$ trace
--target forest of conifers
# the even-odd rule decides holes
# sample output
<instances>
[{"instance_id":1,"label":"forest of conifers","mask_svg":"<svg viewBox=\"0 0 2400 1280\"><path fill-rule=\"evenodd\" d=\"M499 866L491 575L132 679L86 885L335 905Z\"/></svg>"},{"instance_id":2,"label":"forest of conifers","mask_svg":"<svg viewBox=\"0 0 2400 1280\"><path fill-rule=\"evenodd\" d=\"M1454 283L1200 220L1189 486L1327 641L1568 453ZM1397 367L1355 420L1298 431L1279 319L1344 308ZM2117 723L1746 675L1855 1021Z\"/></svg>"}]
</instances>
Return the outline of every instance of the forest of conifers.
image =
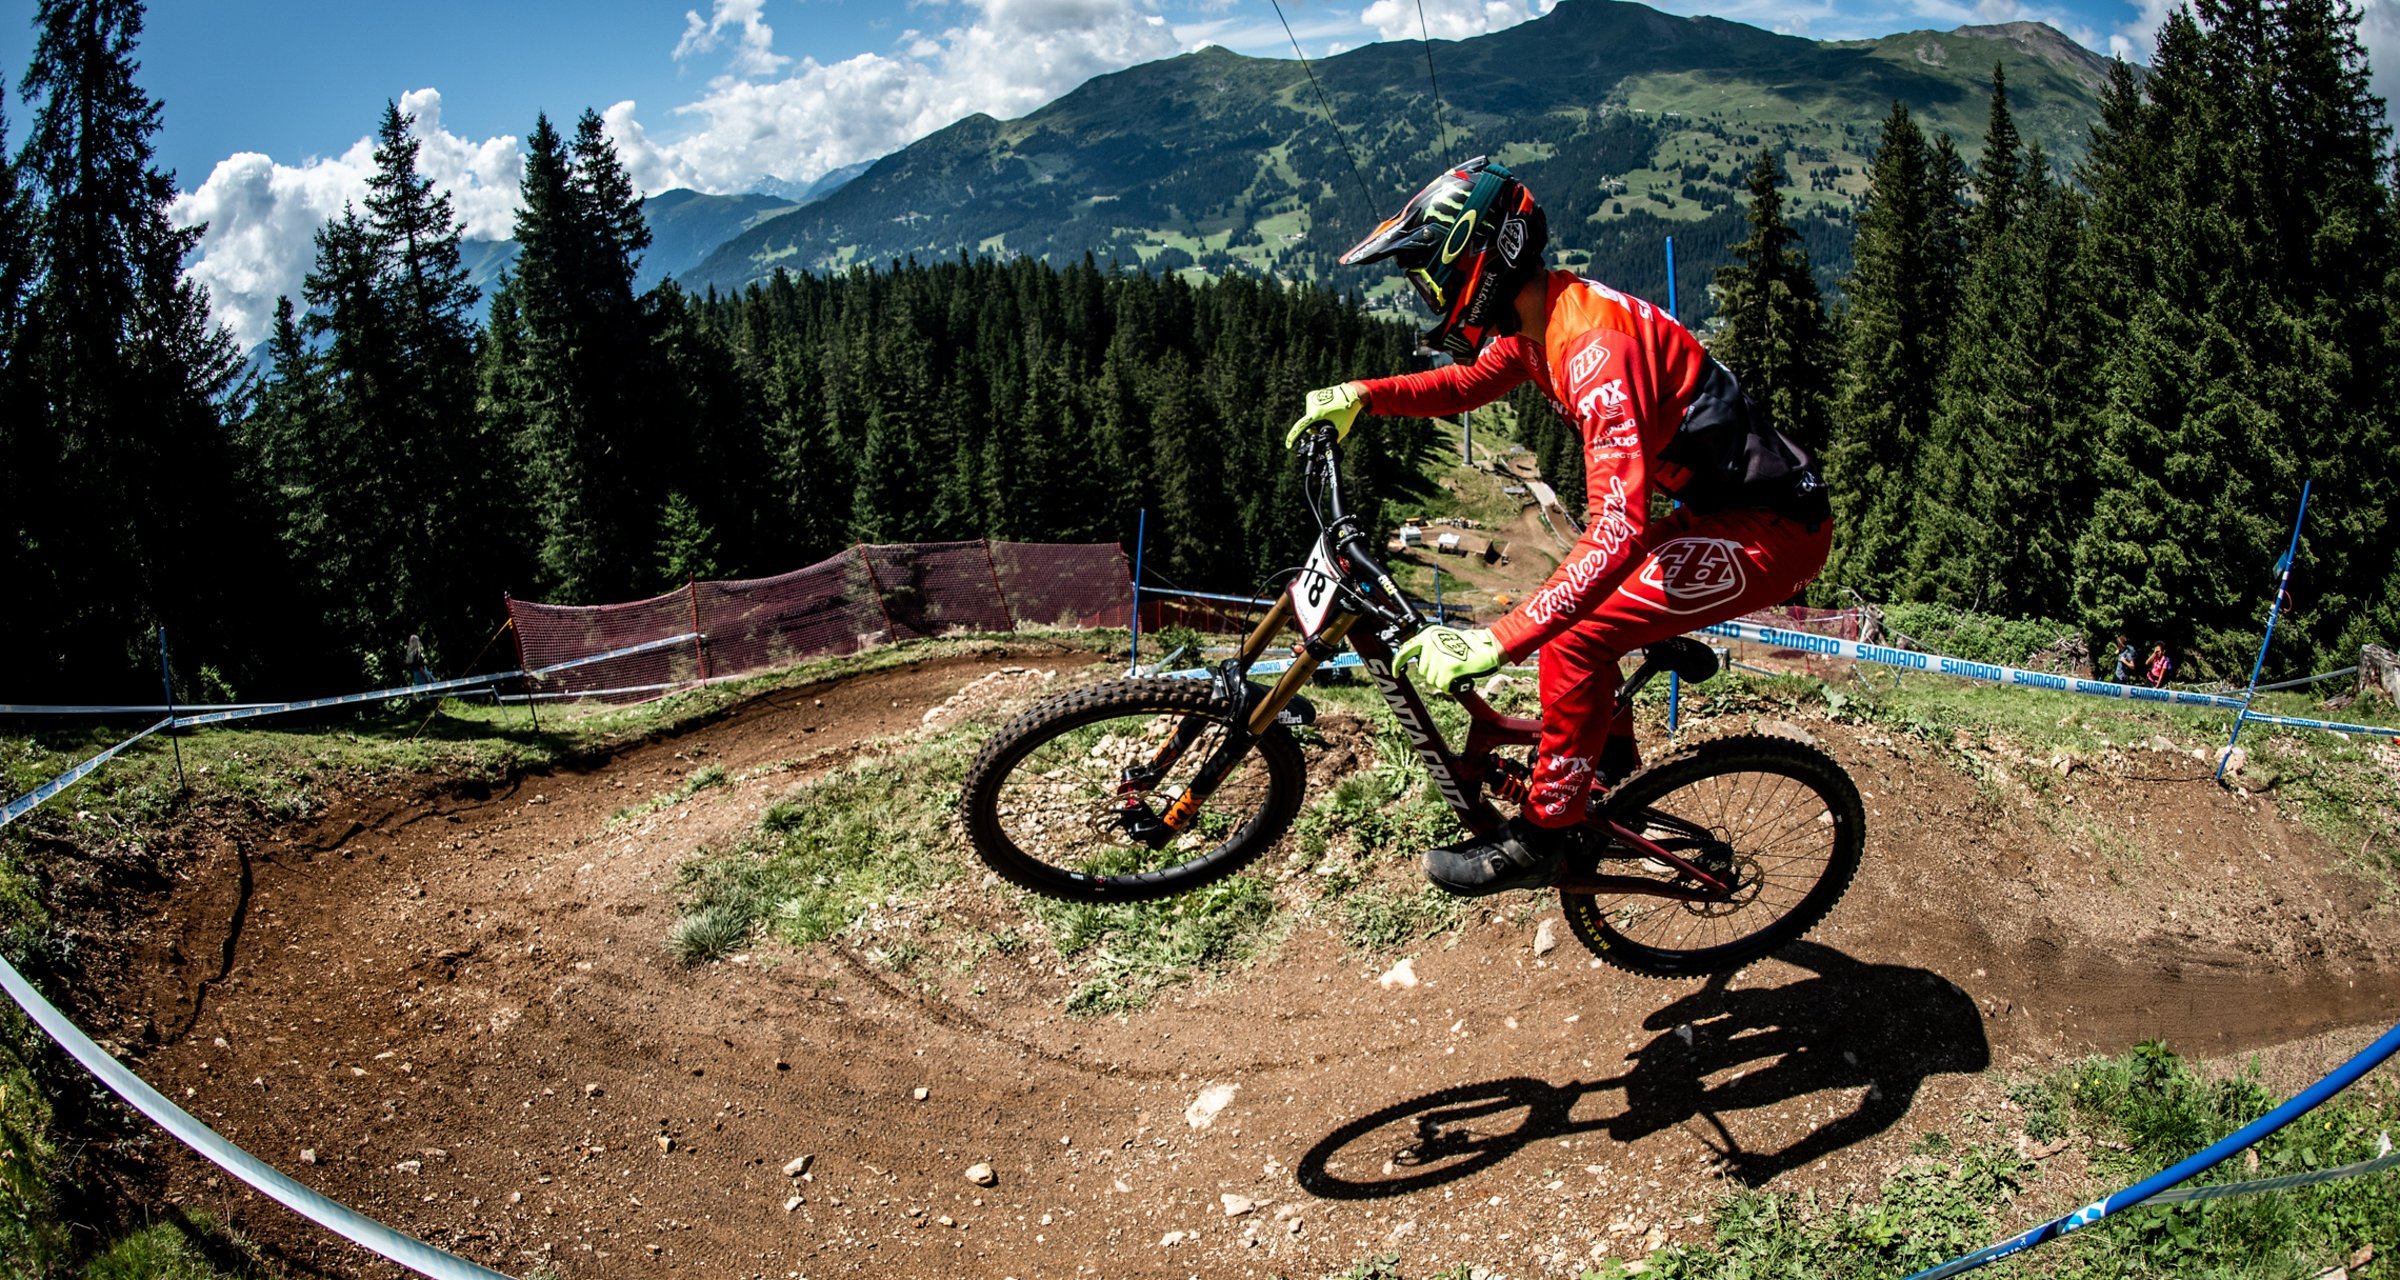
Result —
<instances>
[{"instance_id":1,"label":"forest of conifers","mask_svg":"<svg viewBox=\"0 0 2400 1280\"><path fill-rule=\"evenodd\" d=\"M0 632L0 701L148 699L156 690L155 629L169 629L183 696L315 692L393 677L403 637L422 633L445 674L469 664L500 622L503 593L572 603L624 600L699 577L779 573L853 543L959 538L1128 541L1146 509L1154 566L1169 581L1231 591L1296 558L1306 521L1281 438L1307 388L1406 367L1411 332L1326 290L1237 277L1195 284L1103 266L972 259L777 278L728 297L632 287L648 236L635 192L592 112L568 135L534 122L516 236L523 251L480 322L449 201L419 173L411 120L391 108L380 123L371 191L318 235L315 266L251 370L181 269L199 234L170 224L173 185L150 158L161 109L133 83L139 3L55 5L20 86L32 113L0 176L0 559L11 608ZM1826 465L1837 496L1837 541L1822 598L1917 599L2165 641L2205 673L2244 674L2304 479L2315 486L2274 669L2290 670L2400 635L2394 408L2400 373L2393 162L2350 10L2337 0L2211 0L2169 19L2147 76L2118 65L2085 167L2066 176L2017 141L1997 77L1990 128L1973 165L1894 107L1857 222L1854 271L1829 309L1779 208L1780 164L1763 155L1751 181L1750 233L1719 278L1713 349ZM1381 420L1351 437L1355 489L1373 504L1428 435L1423 424ZM1536 398L1520 398L1529 440L1563 490L1580 490L1578 450Z\"/></svg>"}]
</instances>

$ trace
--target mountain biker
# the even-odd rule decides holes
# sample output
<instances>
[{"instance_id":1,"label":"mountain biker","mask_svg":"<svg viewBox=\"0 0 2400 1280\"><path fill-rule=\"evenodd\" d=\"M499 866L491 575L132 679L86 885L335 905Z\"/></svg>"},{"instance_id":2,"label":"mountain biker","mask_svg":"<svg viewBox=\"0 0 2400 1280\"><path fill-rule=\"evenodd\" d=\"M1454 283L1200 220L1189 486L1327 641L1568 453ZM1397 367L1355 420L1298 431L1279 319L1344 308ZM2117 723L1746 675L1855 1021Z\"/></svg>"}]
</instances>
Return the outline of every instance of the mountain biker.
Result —
<instances>
[{"instance_id":1,"label":"mountain biker","mask_svg":"<svg viewBox=\"0 0 2400 1280\"><path fill-rule=\"evenodd\" d=\"M1808 453L1764 421L1733 375L1658 307L1567 271L1545 269L1546 218L1528 189L1503 165L1478 157L1440 175L1339 260L1348 265L1392 259L1437 320L1422 342L1461 361L1421 373L1353 381L1311 392L1286 444L1321 422L1345 436L1358 414L1436 416L1477 408L1532 380L1583 435L1588 525L1550 579L1487 630L1429 626L1399 647L1394 675L1414 665L1420 685L1440 689L1540 651L1542 734L1523 811L1496 832L1427 851L1428 878L1453 893L1477 895L1552 883L1596 780L1613 785L1638 766L1630 715L1612 717L1620 657L1631 650L1790 598L1821 570L1831 541L1828 496ZM1662 519L1650 515L1653 489L1677 503Z\"/></svg>"}]
</instances>

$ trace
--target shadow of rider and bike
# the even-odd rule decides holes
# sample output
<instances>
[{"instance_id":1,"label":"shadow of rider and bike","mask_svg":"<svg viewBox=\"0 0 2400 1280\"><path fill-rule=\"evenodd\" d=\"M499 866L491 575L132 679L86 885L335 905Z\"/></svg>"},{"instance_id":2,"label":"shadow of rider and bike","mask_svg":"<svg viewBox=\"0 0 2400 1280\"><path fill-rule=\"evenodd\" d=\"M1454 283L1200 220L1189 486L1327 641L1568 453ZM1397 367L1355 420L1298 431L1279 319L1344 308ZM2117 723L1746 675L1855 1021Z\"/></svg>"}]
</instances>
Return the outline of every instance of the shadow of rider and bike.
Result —
<instances>
[{"instance_id":1,"label":"shadow of rider and bike","mask_svg":"<svg viewBox=\"0 0 2400 1280\"><path fill-rule=\"evenodd\" d=\"M1828 946L1803 940L1778 952L1777 959L1811 974L1780 986L1733 986L1725 973L1647 1017L1643 1026L1658 1034L1626 1056L1627 1068L1604 1078L1553 1083L1522 1076L1451 1086L1365 1114L1326 1135L1305 1154L1295 1170L1302 1189L1325 1199L1370 1200L1410 1194L1483 1172L1537 1142L1588 1133L1625 1144L1679 1125L1715 1150L1728 1178L1752 1187L1886 1130L1904 1115L1927 1078L1937 1074L1979 1072L1991 1061L1981 1015L1969 995L1926 968L1862 962ZM1758 1137L1789 1126L1742 1122L1742 1116L1794 1100L1859 1090L1856 1108L1778 1146Z\"/></svg>"}]
</instances>

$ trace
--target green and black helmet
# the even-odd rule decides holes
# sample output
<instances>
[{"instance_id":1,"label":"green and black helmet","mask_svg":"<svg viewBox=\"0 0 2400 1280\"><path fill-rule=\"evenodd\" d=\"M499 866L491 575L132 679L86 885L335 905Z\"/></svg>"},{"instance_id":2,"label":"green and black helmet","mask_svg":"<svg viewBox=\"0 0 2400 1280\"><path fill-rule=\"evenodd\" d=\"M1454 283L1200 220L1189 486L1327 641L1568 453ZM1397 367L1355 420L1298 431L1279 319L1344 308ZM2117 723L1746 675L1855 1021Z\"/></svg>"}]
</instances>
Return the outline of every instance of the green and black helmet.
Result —
<instances>
[{"instance_id":1,"label":"green and black helmet","mask_svg":"<svg viewBox=\"0 0 2400 1280\"><path fill-rule=\"evenodd\" d=\"M1527 187L1503 165L1479 156L1441 174L1339 261L1347 266L1395 258L1405 277L1438 320L1421 338L1425 345L1467 359L1505 326L1517 290L1540 269L1546 238L1546 218Z\"/></svg>"}]
</instances>

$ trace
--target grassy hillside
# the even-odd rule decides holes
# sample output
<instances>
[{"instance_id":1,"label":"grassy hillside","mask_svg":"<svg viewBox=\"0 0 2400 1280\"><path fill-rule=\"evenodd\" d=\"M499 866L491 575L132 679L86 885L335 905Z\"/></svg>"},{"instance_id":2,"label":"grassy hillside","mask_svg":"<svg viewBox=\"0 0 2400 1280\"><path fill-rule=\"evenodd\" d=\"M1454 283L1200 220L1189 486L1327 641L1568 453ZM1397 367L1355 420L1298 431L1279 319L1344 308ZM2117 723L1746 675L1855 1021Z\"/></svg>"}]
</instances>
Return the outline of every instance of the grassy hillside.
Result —
<instances>
[{"instance_id":1,"label":"grassy hillside","mask_svg":"<svg viewBox=\"0 0 2400 1280\"><path fill-rule=\"evenodd\" d=\"M1314 64L1342 131L1338 141L1300 64L1211 49L1097 78L1018 121L974 115L884 159L827 199L732 238L682 279L732 289L778 269L838 269L861 261L985 252L1068 259L1084 254L1157 269L1259 272L1335 281L1388 299L1395 286L1380 273L1335 268L1333 259L1442 163L1490 152L1516 165L1547 203L1561 261L1657 297L1666 293L1660 238L1678 237L1680 302L1693 317L1706 308L1702 286L1740 230L1741 177L1762 147L1776 147L1796 184L1788 208L1828 278L1847 267L1847 227L1880 122L1897 99L1973 157L1984 125L1993 65L2007 62L2020 131L2065 165L2082 156L2105 68L2098 59L2038 23L1911 33L1871 41L1815 42L1716 19L1675 17L1619 0L1568 0L1547 16L1495 34L1432 47L1445 98L1439 129L1418 43L1373 44Z\"/></svg>"}]
</instances>

